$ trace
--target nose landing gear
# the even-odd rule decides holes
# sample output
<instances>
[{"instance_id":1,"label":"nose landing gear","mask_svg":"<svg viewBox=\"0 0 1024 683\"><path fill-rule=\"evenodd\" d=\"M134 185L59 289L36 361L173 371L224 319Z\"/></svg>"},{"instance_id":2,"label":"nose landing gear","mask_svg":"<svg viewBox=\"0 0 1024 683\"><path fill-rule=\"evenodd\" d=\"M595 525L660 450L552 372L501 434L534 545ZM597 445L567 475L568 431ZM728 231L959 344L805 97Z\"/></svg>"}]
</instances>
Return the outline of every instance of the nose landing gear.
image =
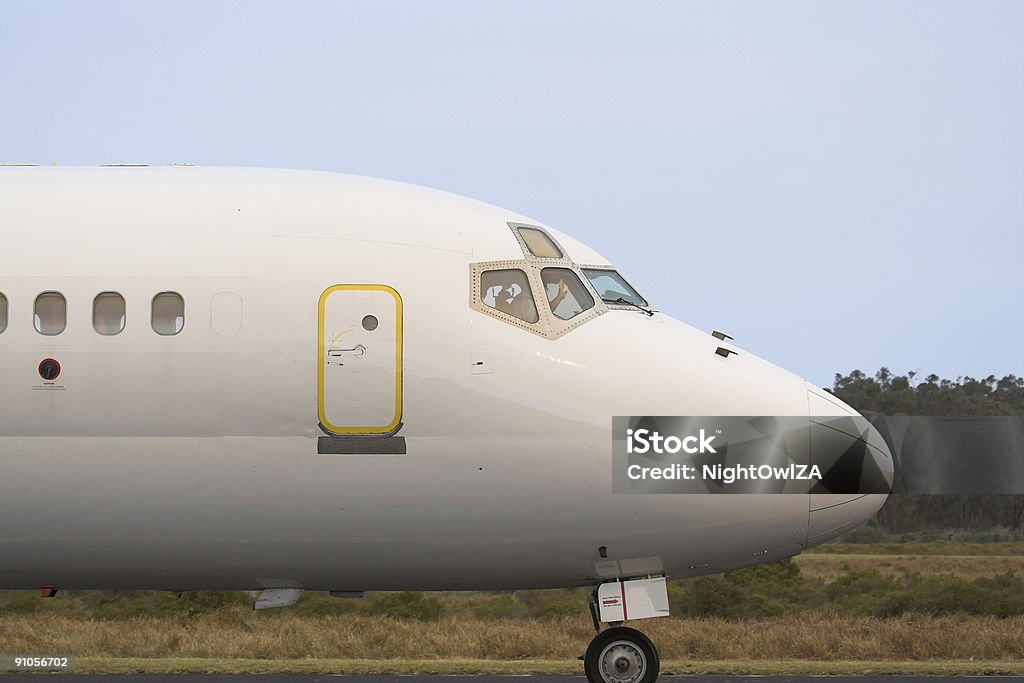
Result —
<instances>
[{"instance_id":1,"label":"nose landing gear","mask_svg":"<svg viewBox=\"0 0 1024 683\"><path fill-rule=\"evenodd\" d=\"M655 683L660 670L660 662L657 650L651 641L642 633L634 629L620 626L611 628L599 633L591 642L584 657L584 671L589 683Z\"/></svg>"},{"instance_id":2,"label":"nose landing gear","mask_svg":"<svg viewBox=\"0 0 1024 683\"><path fill-rule=\"evenodd\" d=\"M656 648L649 638L635 629L621 626L626 619L634 620L669 615L666 584L664 577L653 577L600 584L591 597L591 612L595 628L598 632L581 658L584 662L584 670L589 683L655 683L660 671L660 659ZM601 622L607 622L611 628L600 631Z\"/></svg>"}]
</instances>

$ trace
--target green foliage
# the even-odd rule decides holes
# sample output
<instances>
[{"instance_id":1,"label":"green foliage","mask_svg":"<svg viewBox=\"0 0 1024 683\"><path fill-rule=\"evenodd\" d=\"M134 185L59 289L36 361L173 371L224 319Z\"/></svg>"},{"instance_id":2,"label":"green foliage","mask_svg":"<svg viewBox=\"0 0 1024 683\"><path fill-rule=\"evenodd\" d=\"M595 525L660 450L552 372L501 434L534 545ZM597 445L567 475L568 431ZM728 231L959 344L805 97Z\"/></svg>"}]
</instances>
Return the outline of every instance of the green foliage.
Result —
<instances>
[{"instance_id":1,"label":"green foliage","mask_svg":"<svg viewBox=\"0 0 1024 683\"><path fill-rule=\"evenodd\" d=\"M253 598L244 593L235 591L192 591L181 594L177 599L169 599L164 603L164 607L167 611L185 616L190 616L226 610L239 607L250 608ZM121 610L118 616L125 617L140 613L133 609Z\"/></svg>"},{"instance_id":2,"label":"green foliage","mask_svg":"<svg viewBox=\"0 0 1024 683\"><path fill-rule=\"evenodd\" d=\"M745 615L745 596L742 590L722 575L712 575L695 579L688 590L684 590L675 601L670 601L670 611L681 616L705 616L716 615L725 618L738 618Z\"/></svg>"},{"instance_id":3,"label":"green foliage","mask_svg":"<svg viewBox=\"0 0 1024 683\"><path fill-rule=\"evenodd\" d=\"M673 615L684 617L717 617L735 620L764 618L794 613L828 613L885 618L918 613L940 616L958 614L1010 617L1024 615L1024 576L1010 572L969 580L954 575L884 574L874 569L848 571L829 582L803 577L797 564L789 559L723 574L668 582L669 598ZM336 614L378 615L402 620L433 621L447 615L464 615L496 620L540 619L588 621L588 589L572 590L535 590L518 592L425 594L418 592L374 593L363 599L336 599L324 593L307 593L293 609L262 612L256 619L276 619L285 615L318 616ZM245 618L251 612L252 593L219 591L187 593L177 600L172 594L143 591L74 591L53 599L41 599L35 591L0 591L0 613L49 613L81 618L110 620L146 615L188 620L199 615L217 614L216 618L230 621Z\"/></svg>"},{"instance_id":4,"label":"green foliage","mask_svg":"<svg viewBox=\"0 0 1024 683\"><path fill-rule=\"evenodd\" d=\"M498 593L496 594L487 594L472 602L470 606L470 613L477 617L485 619L517 619L529 616L529 609L511 593Z\"/></svg>"},{"instance_id":5,"label":"green foliage","mask_svg":"<svg viewBox=\"0 0 1024 683\"><path fill-rule=\"evenodd\" d=\"M846 375L836 373L832 393L866 416L1024 416L1024 379L1011 374L999 379L992 375L980 380L968 376L950 380L931 374L920 381L915 372L895 376L887 367L883 367L872 377L857 369ZM950 495L907 494L891 496L878 516L881 531L890 534L912 534L927 530L976 529L1024 529L1024 495ZM844 542L879 542L887 539L862 528L844 538ZM928 540L928 537L918 536L916 540Z\"/></svg>"},{"instance_id":6,"label":"green foliage","mask_svg":"<svg viewBox=\"0 0 1024 683\"><path fill-rule=\"evenodd\" d=\"M828 585L825 592L832 604L845 614L891 617L911 612L937 615L958 614L986 615L1006 617L1024 614L1024 578L1009 571L991 578L982 577L971 581L952 575L924 576L914 573L900 577L883 575L876 570L863 570L846 574Z\"/></svg>"},{"instance_id":7,"label":"green foliage","mask_svg":"<svg viewBox=\"0 0 1024 683\"><path fill-rule=\"evenodd\" d=\"M376 594L368 608L371 613L406 619L427 620L435 620L441 617L444 610L443 606L439 599L419 592L405 591L407 592L382 593Z\"/></svg>"},{"instance_id":8,"label":"green foliage","mask_svg":"<svg viewBox=\"0 0 1024 683\"><path fill-rule=\"evenodd\" d=\"M103 620L125 619L138 616L167 616L188 618L197 615L230 610L251 608L252 597L243 592L229 591L202 591L183 593L179 599L174 593L151 591L125 591L106 590L102 591L60 591L55 598L40 598L38 591L0 591L0 613L22 613L35 612Z\"/></svg>"},{"instance_id":9,"label":"green foliage","mask_svg":"<svg viewBox=\"0 0 1024 683\"><path fill-rule=\"evenodd\" d=\"M359 598L335 598L324 592L305 592L296 605L288 610L297 615L314 617L337 615L347 615L364 613L367 600Z\"/></svg>"},{"instance_id":10,"label":"green foliage","mask_svg":"<svg viewBox=\"0 0 1024 683\"><path fill-rule=\"evenodd\" d=\"M823 601L820 589L815 583L801 576L799 567L790 559L748 568L726 574L701 577L688 582L685 588L673 592L674 600L669 597L673 613L682 616L717 616L727 618L745 618L774 616L815 606Z\"/></svg>"},{"instance_id":11,"label":"green foliage","mask_svg":"<svg viewBox=\"0 0 1024 683\"><path fill-rule=\"evenodd\" d=\"M861 544L868 544L883 543L892 540L890 536L887 532L880 528L877 517L872 517L867 524L861 526L854 530L843 535L840 540L844 543ZM827 550L827 545L823 547Z\"/></svg>"},{"instance_id":12,"label":"green foliage","mask_svg":"<svg viewBox=\"0 0 1024 683\"><path fill-rule=\"evenodd\" d=\"M1024 416L1024 378L1008 375L1000 379L992 375L980 380L967 376L954 380L942 379L933 374L927 376L923 382L918 382L916 373L910 372L904 375L894 375L887 367L883 367L872 377L857 369L847 375L835 374L832 393L866 416L879 415L892 416L907 415L930 416Z\"/></svg>"},{"instance_id":13,"label":"green foliage","mask_svg":"<svg viewBox=\"0 0 1024 683\"><path fill-rule=\"evenodd\" d=\"M801 576L798 566L790 559L728 573L670 583L670 601L673 613L680 616L744 619L770 617L793 612L825 610L843 614L880 617L894 617L909 613L924 613L934 615L966 614L1005 617L1024 615L1024 578L1009 571L990 578L983 577L971 581L952 575L935 575L907 574L900 576L885 574L873 569L846 572L827 584Z\"/></svg>"},{"instance_id":14,"label":"green foliage","mask_svg":"<svg viewBox=\"0 0 1024 683\"><path fill-rule=\"evenodd\" d=\"M526 616L535 618L554 619L587 615L590 590L580 590L556 589L554 590L537 590L517 591L514 596L525 608Z\"/></svg>"},{"instance_id":15,"label":"green foliage","mask_svg":"<svg viewBox=\"0 0 1024 683\"><path fill-rule=\"evenodd\" d=\"M39 596L38 592L18 591L0 591L0 613L9 614L17 614L32 613L38 611L42 600Z\"/></svg>"}]
</instances>

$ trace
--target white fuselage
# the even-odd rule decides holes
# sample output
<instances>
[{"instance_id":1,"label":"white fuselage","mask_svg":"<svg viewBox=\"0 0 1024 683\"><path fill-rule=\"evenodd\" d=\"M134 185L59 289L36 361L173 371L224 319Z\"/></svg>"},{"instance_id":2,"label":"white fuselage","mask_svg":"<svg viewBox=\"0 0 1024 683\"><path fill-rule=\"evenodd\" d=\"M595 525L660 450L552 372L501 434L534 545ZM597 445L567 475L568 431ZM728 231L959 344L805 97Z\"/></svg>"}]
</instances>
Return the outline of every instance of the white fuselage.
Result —
<instances>
[{"instance_id":1,"label":"white fuselage","mask_svg":"<svg viewBox=\"0 0 1024 683\"><path fill-rule=\"evenodd\" d=\"M394 183L325 173L177 168L0 168L1 294L7 299L7 325L0 337L0 588L71 588L250 589L288 586L345 591L396 589L494 589L586 585L608 578L661 572L673 577L707 574L785 557L855 526L875 511L885 496L871 494L832 508L806 495L642 495L611 492L611 418L615 415L807 415L806 382L746 352L724 358L714 353L721 341L666 316L615 307L552 339L473 309L472 264L525 258L507 222L537 224L520 215L451 195ZM320 298L335 285L385 285L401 297L398 433L405 440L406 454L320 454L324 412L348 400L344 388L324 390L323 325ZM152 328L152 299L160 292L177 292L185 302L183 329L174 336L159 336ZM94 331L92 302L100 292L118 292L126 302L124 331L110 337ZM50 337L35 330L33 305L39 293L60 292L66 300L66 330ZM550 230L575 264L607 265L607 260L563 234ZM38 369L45 357L60 361L60 376L47 385Z\"/></svg>"}]
</instances>

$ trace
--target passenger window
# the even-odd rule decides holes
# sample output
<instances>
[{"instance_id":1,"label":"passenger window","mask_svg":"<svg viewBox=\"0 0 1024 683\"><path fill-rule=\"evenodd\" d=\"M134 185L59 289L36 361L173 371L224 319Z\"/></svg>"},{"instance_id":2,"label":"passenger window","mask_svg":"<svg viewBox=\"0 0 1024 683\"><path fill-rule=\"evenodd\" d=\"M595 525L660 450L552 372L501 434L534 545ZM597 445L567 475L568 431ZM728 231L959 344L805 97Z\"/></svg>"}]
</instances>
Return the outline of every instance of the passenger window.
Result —
<instances>
[{"instance_id":1,"label":"passenger window","mask_svg":"<svg viewBox=\"0 0 1024 683\"><path fill-rule=\"evenodd\" d=\"M569 320L594 306L594 299L573 270L566 268L544 268L541 272L541 277L544 284L546 297L553 314L563 320Z\"/></svg>"},{"instance_id":2,"label":"passenger window","mask_svg":"<svg viewBox=\"0 0 1024 683\"><path fill-rule=\"evenodd\" d=\"M166 336L177 335L184 327L184 301L180 294L173 292L162 292L154 297L152 304L152 328L158 334Z\"/></svg>"},{"instance_id":3,"label":"passenger window","mask_svg":"<svg viewBox=\"0 0 1024 683\"><path fill-rule=\"evenodd\" d=\"M34 323L36 331L44 335L50 336L57 335L64 331L66 327L66 319L67 307L65 297L58 292L42 292L35 300L34 317Z\"/></svg>"},{"instance_id":4,"label":"passenger window","mask_svg":"<svg viewBox=\"0 0 1024 683\"><path fill-rule=\"evenodd\" d=\"M6 297L0 292L0 333L5 332L8 322L8 303Z\"/></svg>"},{"instance_id":5,"label":"passenger window","mask_svg":"<svg viewBox=\"0 0 1024 683\"><path fill-rule=\"evenodd\" d=\"M93 313L93 323L95 331L100 334L110 336L119 334L125 327L125 300L118 292L102 292L94 298Z\"/></svg>"},{"instance_id":6,"label":"passenger window","mask_svg":"<svg viewBox=\"0 0 1024 683\"><path fill-rule=\"evenodd\" d=\"M482 272L480 280L480 298L484 305L529 323L536 323L538 319L538 312L531 291L529 282L525 273L518 269L501 269Z\"/></svg>"},{"instance_id":7,"label":"passenger window","mask_svg":"<svg viewBox=\"0 0 1024 683\"><path fill-rule=\"evenodd\" d=\"M536 257L543 258L562 258L563 254L546 233L536 228L520 227L518 229L519 233L530 252Z\"/></svg>"}]
</instances>

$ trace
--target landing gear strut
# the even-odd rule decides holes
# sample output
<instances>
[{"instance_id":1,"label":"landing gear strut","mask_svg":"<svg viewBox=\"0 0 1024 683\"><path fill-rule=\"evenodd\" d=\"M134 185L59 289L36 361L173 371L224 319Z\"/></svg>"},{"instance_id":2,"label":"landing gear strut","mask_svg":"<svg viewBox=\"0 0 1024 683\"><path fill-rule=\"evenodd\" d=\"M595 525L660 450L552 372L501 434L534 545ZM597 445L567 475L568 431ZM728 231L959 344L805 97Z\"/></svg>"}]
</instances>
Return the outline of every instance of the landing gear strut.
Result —
<instances>
[{"instance_id":1,"label":"landing gear strut","mask_svg":"<svg viewBox=\"0 0 1024 683\"><path fill-rule=\"evenodd\" d=\"M599 633L591 642L584 656L584 671L589 683L655 683L660 670L660 662L657 650L651 641L642 633L634 629L620 626L611 628Z\"/></svg>"},{"instance_id":2,"label":"landing gear strut","mask_svg":"<svg viewBox=\"0 0 1024 683\"><path fill-rule=\"evenodd\" d=\"M626 619L639 619L668 615L668 603L664 577L609 582L598 586L591 598L591 613L597 634L591 642L583 656L585 674L589 683L655 683L660 671L660 659L656 648L649 638L635 629L621 626ZM611 628L601 631L601 622L607 622Z\"/></svg>"}]
</instances>

